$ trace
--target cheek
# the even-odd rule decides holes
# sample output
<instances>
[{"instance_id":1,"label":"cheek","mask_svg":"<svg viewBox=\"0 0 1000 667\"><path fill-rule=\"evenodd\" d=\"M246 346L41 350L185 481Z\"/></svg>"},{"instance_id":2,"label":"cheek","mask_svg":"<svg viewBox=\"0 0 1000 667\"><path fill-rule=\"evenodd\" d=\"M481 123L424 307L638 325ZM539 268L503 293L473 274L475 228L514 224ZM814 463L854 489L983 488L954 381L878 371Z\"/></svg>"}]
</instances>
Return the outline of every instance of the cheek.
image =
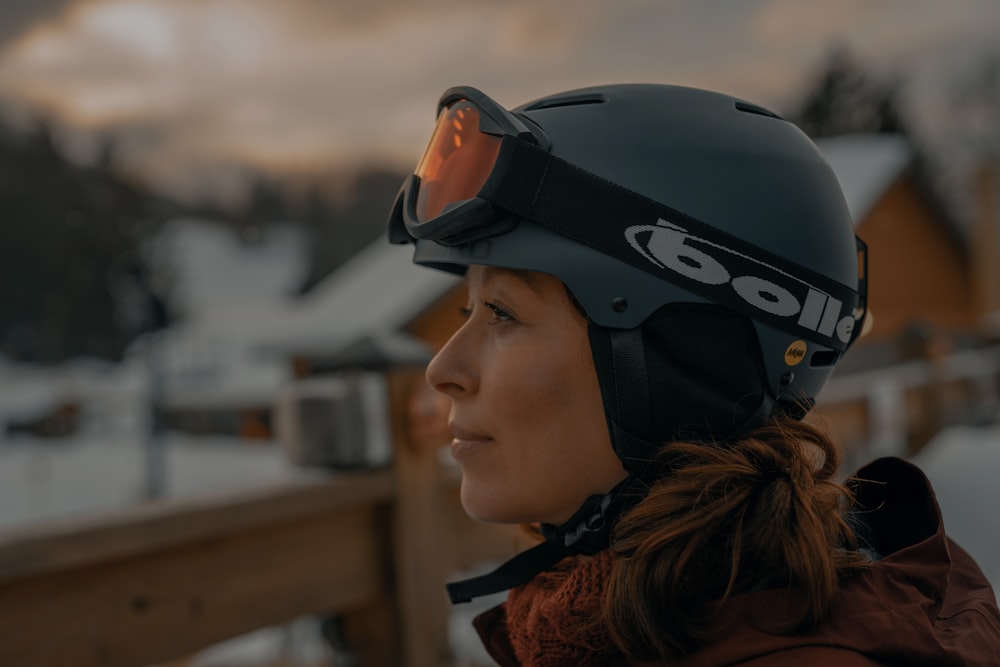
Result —
<instances>
[{"instance_id":1,"label":"cheek","mask_svg":"<svg viewBox=\"0 0 1000 667\"><path fill-rule=\"evenodd\" d=\"M520 366L524 373L491 374L494 384L484 393L497 427L498 443L497 457L476 468L468 467L463 485L463 501L468 512L478 518L491 521L560 523L569 517L589 495L608 491L625 474L611 448L596 378L587 348L559 347L520 355L517 365L507 365L507 372Z\"/></svg>"},{"instance_id":2,"label":"cheek","mask_svg":"<svg viewBox=\"0 0 1000 667\"><path fill-rule=\"evenodd\" d=\"M564 439L557 435L574 430L574 417L578 419L592 413L595 406L600 409L599 391L595 378L591 380L580 366L579 355L569 353L565 350L543 350L520 357L517 363L523 367L522 372L503 374L503 382L497 384L494 402L503 418L502 428L536 442L531 450L540 456L554 447L536 445L538 440L549 441L554 445Z\"/></svg>"}]
</instances>

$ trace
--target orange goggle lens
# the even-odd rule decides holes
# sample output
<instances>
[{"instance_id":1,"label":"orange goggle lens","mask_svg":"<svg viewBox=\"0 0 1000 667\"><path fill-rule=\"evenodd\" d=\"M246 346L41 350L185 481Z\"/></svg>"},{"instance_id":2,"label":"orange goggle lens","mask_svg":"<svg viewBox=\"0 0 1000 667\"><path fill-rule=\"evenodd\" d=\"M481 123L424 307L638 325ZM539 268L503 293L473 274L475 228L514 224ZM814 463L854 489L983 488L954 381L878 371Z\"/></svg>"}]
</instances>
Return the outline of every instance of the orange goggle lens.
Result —
<instances>
[{"instance_id":1,"label":"orange goggle lens","mask_svg":"<svg viewBox=\"0 0 1000 667\"><path fill-rule=\"evenodd\" d=\"M417 221L426 222L438 216L449 206L476 197L495 166L501 143L501 138L480 131L480 111L468 100L458 100L442 110L428 146L414 173L420 180L415 205Z\"/></svg>"}]
</instances>

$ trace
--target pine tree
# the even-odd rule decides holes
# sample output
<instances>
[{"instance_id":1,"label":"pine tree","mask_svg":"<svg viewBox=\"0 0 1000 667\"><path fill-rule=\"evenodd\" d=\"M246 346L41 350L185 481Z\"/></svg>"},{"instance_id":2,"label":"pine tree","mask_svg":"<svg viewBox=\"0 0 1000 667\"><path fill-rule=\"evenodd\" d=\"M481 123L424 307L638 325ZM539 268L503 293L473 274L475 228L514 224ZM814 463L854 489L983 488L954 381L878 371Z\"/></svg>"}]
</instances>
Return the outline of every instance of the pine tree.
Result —
<instances>
[{"instance_id":1,"label":"pine tree","mask_svg":"<svg viewBox=\"0 0 1000 667\"><path fill-rule=\"evenodd\" d=\"M880 78L865 70L846 48L841 46L831 50L800 104L786 113L785 117L800 127L813 139L847 133L891 133L910 134L907 122L900 110L898 80L891 77Z\"/></svg>"}]
</instances>

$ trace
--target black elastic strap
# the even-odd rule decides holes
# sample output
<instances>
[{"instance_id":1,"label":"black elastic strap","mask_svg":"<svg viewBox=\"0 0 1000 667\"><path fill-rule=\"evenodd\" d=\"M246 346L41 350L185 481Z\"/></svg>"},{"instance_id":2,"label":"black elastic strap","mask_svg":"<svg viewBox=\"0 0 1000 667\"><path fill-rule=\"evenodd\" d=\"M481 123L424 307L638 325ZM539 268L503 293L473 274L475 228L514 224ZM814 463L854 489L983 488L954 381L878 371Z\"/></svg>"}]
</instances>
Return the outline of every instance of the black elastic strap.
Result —
<instances>
[{"instance_id":1,"label":"black elastic strap","mask_svg":"<svg viewBox=\"0 0 1000 667\"><path fill-rule=\"evenodd\" d=\"M657 444L641 438L624 428L616 421L612 420L609 425L615 451L627 471L634 472L643 471L652 463L659 448Z\"/></svg>"},{"instance_id":2,"label":"black elastic strap","mask_svg":"<svg viewBox=\"0 0 1000 667\"><path fill-rule=\"evenodd\" d=\"M546 540L512 558L491 572L473 578L446 584L446 588L452 604L468 602L475 598L510 589L526 583L539 573L548 569L570 553L566 547L553 541Z\"/></svg>"},{"instance_id":3,"label":"black elastic strap","mask_svg":"<svg viewBox=\"0 0 1000 667\"><path fill-rule=\"evenodd\" d=\"M616 418L612 421L627 424L639 434L646 437L652 437L652 419L650 413L649 384L642 330L637 327L630 329L607 329L611 351ZM628 448L619 448L616 439L615 447L621 457ZM618 435L612 430L612 436Z\"/></svg>"},{"instance_id":4,"label":"black elastic strap","mask_svg":"<svg viewBox=\"0 0 1000 667\"><path fill-rule=\"evenodd\" d=\"M823 275L721 231L683 213L591 173L526 142L504 136L496 168L480 192L479 197L508 212L541 225L717 303L805 339L843 352L854 337L855 307L865 302L863 294Z\"/></svg>"},{"instance_id":5,"label":"black elastic strap","mask_svg":"<svg viewBox=\"0 0 1000 667\"><path fill-rule=\"evenodd\" d=\"M609 547L612 530L617 519L646 495L648 488L643 469L632 472L627 478L616 485L609 493L590 496L587 500L567 522L557 527L542 525L545 541L517 555L489 573L465 580L445 584L452 604L468 602L475 598L510 589L526 583L564 558L576 554L593 555Z\"/></svg>"}]
</instances>

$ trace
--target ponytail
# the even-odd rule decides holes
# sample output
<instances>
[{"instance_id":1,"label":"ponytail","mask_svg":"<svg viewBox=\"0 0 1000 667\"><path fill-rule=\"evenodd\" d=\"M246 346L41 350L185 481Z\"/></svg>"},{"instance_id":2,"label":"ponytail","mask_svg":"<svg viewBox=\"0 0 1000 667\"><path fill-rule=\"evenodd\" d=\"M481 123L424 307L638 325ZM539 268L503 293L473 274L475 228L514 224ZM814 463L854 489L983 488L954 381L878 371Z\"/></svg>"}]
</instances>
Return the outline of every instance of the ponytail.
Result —
<instances>
[{"instance_id":1,"label":"ponytail","mask_svg":"<svg viewBox=\"0 0 1000 667\"><path fill-rule=\"evenodd\" d=\"M837 596L840 576L863 568L869 561L857 550L856 537L843 516L851 493L833 478L839 465L839 452L826 434L811 425L781 417L737 440L723 443L672 442L663 446L656 459L663 472L646 498L619 520L611 543L616 557L605 595L604 620L615 643L631 658L665 660L685 655L712 640L719 631L717 614L732 594L763 587L799 590L802 605L769 631L792 632L818 623L826 614Z\"/></svg>"}]
</instances>

